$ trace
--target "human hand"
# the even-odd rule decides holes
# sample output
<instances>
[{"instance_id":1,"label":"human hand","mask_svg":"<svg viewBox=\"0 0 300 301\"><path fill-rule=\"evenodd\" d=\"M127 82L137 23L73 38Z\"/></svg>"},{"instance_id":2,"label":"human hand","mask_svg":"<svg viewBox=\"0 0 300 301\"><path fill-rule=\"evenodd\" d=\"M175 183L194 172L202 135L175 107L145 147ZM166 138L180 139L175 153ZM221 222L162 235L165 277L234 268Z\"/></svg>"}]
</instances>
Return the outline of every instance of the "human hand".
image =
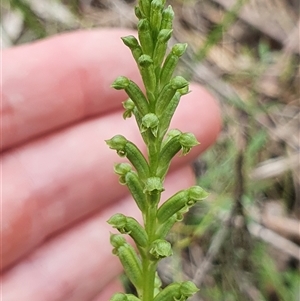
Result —
<instances>
[{"instance_id":1,"label":"human hand","mask_svg":"<svg viewBox=\"0 0 300 301\"><path fill-rule=\"evenodd\" d=\"M120 162L120 158L108 148L104 141L116 134L122 134L137 144L141 142L134 120L122 120L122 102L126 97L124 93L111 89L110 85L117 76L124 75L141 84L138 73L130 52L122 43L120 36L133 34L127 30L112 29L71 33L3 51L2 84L1 160L2 172L2 221L1 225L2 291L2 301L28 300L33 301L107 301L113 292L122 289L116 278L122 269L117 257L112 255L109 240L110 227L105 221L113 214L119 212L137 217L138 211L135 204L128 195L126 188L119 185L118 178L113 172L113 162ZM220 115L218 107L211 96L201 86L191 85L192 93L184 96L174 117L172 126L195 134L201 145L194 148L188 156L176 158L166 181L163 198L194 183L192 171L187 165L216 140L220 127Z\"/></svg>"}]
</instances>

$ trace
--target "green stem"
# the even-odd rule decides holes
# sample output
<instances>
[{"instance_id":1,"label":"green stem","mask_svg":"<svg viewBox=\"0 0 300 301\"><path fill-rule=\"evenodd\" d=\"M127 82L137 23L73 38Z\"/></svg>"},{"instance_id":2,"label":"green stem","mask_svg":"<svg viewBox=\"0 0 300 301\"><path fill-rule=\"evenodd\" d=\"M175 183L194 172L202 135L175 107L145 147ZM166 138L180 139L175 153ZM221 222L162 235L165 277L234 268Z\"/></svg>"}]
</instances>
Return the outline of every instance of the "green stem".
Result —
<instances>
[{"instance_id":1,"label":"green stem","mask_svg":"<svg viewBox=\"0 0 300 301\"><path fill-rule=\"evenodd\" d=\"M146 258L143 262L143 299L141 300L146 301L153 301L154 297L154 291L155 277L157 264L156 264L153 262L148 258Z\"/></svg>"},{"instance_id":2,"label":"green stem","mask_svg":"<svg viewBox=\"0 0 300 301\"><path fill-rule=\"evenodd\" d=\"M154 298L154 293L155 277L157 265L157 262L150 259L148 254L142 259L143 275L143 301L152 301ZM148 236L148 250L155 239L156 227L156 219L158 203L160 199L160 193L156 194L152 194L147 196L147 201L149 205L146 213L144 222L146 231Z\"/></svg>"}]
</instances>

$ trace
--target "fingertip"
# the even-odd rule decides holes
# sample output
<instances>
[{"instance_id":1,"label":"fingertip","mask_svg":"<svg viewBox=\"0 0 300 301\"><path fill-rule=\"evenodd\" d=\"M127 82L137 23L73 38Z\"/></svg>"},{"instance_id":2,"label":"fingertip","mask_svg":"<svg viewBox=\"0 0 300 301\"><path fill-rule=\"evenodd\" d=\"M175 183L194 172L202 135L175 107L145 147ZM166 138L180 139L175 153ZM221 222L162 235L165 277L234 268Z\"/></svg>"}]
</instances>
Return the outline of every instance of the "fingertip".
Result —
<instances>
[{"instance_id":1,"label":"fingertip","mask_svg":"<svg viewBox=\"0 0 300 301\"><path fill-rule=\"evenodd\" d=\"M19 46L3 51L2 86L3 93L2 120L1 129L3 133L1 148L6 149L26 140L96 115L122 108L121 102L126 98L125 93L116 91L109 86L119 74L126 76L141 84L141 79L129 49L124 46L120 37L125 35L134 34L134 31L122 29L97 29L99 30L80 31L59 35L33 43Z\"/></svg>"}]
</instances>

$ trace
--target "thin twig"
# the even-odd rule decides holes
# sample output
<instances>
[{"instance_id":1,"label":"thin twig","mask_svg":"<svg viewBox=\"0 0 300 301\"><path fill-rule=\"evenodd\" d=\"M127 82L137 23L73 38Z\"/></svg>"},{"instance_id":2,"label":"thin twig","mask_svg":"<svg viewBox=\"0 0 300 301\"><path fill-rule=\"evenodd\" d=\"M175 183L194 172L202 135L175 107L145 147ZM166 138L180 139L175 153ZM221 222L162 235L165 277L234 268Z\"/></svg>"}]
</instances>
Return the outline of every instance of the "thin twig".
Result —
<instances>
[{"instance_id":1,"label":"thin twig","mask_svg":"<svg viewBox=\"0 0 300 301\"><path fill-rule=\"evenodd\" d=\"M291 256L296 259L300 262L300 247L294 243L287 239L281 236L275 232L271 230L266 228L259 224L254 222L253 222L248 225L248 229L250 233L254 236L259 238L268 243L282 252Z\"/></svg>"}]
</instances>

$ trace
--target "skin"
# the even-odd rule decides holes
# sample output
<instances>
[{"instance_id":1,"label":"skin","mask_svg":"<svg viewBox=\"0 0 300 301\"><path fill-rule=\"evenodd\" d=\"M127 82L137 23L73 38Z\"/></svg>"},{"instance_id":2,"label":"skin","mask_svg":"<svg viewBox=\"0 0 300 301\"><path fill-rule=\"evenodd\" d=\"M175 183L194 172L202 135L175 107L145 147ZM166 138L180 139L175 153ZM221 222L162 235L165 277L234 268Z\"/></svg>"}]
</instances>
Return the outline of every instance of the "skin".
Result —
<instances>
[{"instance_id":1,"label":"skin","mask_svg":"<svg viewBox=\"0 0 300 301\"><path fill-rule=\"evenodd\" d=\"M25 300L38 301L107 301L113 292L123 290L117 278L122 269L116 256L112 256L108 233L113 229L105 222L113 214L119 212L140 218L137 207L128 194L126 187L119 185L117 177L113 172L113 164L122 161L103 141L117 134L121 134L142 147L142 142L134 120L122 120L122 103L126 98L125 93L111 89L110 85L117 76L124 75L141 84L138 72L130 52L122 43L119 37L136 33L119 29L106 29L65 34L3 51L1 125L2 212L1 231L1 280L3 301ZM188 164L214 142L220 130L220 114L218 106L212 96L203 88L197 85L191 85L192 93L184 96L174 117L172 126L195 134L201 144L184 157L177 156L172 165L170 174L166 181L163 199L179 190L194 184L194 176Z\"/></svg>"}]
</instances>

